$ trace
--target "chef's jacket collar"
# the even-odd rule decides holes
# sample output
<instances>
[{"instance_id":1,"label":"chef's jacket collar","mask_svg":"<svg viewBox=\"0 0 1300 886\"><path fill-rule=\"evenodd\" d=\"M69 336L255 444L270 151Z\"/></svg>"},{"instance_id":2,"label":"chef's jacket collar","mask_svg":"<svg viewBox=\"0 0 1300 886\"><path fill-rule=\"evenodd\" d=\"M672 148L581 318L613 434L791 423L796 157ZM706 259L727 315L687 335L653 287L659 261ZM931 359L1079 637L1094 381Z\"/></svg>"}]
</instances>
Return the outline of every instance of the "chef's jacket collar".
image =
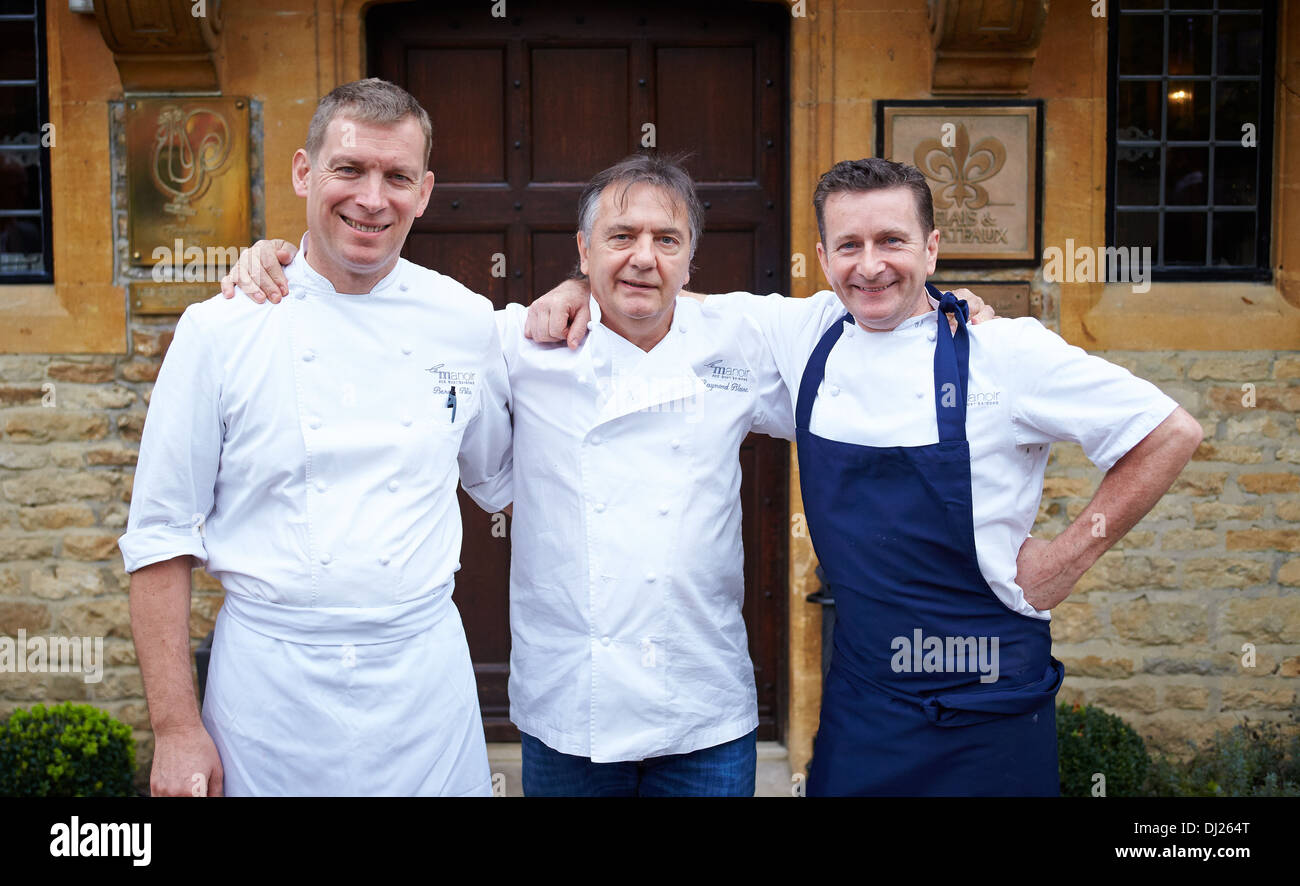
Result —
<instances>
[{"instance_id":1,"label":"chef's jacket collar","mask_svg":"<svg viewBox=\"0 0 1300 886\"><path fill-rule=\"evenodd\" d=\"M340 294L329 280L314 269L306 259L309 243L310 231L303 234L298 251L284 271L292 287L295 283L300 287L303 295L310 291L352 298L361 298L380 295L395 285L401 269L402 262L400 258L392 270L374 286L368 294Z\"/></svg>"},{"instance_id":2,"label":"chef's jacket collar","mask_svg":"<svg viewBox=\"0 0 1300 886\"><path fill-rule=\"evenodd\" d=\"M894 328L891 332L897 333L906 331L920 327L927 323L935 323L934 311L937 310L939 302L927 293L927 299L931 309L925 313L910 318L904 321ZM850 317L848 321L856 325L856 322Z\"/></svg>"},{"instance_id":3,"label":"chef's jacket collar","mask_svg":"<svg viewBox=\"0 0 1300 886\"><path fill-rule=\"evenodd\" d=\"M602 325L601 320L601 311L597 300L593 295L589 295L589 307L591 318L588 323L587 328L589 334L593 332L597 327ZM680 307L686 297L679 295L675 297L673 315L668 333L679 332L684 332L685 328L681 324L681 314ZM605 327L607 332L612 335L619 335L611 329Z\"/></svg>"}]
</instances>

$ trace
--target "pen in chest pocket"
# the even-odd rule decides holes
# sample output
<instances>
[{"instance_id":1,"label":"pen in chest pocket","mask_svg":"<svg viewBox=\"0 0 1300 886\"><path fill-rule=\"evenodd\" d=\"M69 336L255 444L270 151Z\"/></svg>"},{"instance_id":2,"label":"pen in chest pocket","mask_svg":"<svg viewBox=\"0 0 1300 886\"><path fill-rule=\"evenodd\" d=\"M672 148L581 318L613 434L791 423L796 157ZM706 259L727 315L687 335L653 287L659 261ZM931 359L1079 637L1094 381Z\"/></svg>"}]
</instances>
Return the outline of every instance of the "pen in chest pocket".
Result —
<instances>
[{"instance_id":1,"label":"pen in chest pocket","mask_svg":"<svg viewBox=\"0 0 1300 886\"><path fill-rule=\"evenodd\" d=\"M450 421L454 424L457 405L456 390L455 386L451 386L445 405L451 409Z\"/></svg>"}]
</instances>

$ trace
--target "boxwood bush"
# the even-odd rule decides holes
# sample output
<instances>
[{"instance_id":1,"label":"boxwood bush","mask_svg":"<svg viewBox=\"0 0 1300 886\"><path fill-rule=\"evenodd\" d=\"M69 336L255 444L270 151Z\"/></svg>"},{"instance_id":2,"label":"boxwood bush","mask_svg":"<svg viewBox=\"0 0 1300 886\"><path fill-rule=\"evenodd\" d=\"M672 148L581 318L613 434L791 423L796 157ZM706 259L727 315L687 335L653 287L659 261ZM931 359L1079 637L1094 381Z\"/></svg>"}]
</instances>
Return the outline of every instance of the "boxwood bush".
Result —
<instances>
[{"instance_id":1,"label":"boxwood bush","mask_svg":"<svg viewBox=\"0 0 1300 886\"><path fill-rule=\"evenodd\" d=\"M1093 795L1094 775L1099 773L1105 777L1105 797L1140 796L1145 794L1152 761L1140 736L1120 718L1095 707L1060 704L1056 715L1061 796L1068 797L1089 797Z\"/></svg>"},{"instance_id":2,"label":"boxwood bush","mask_svg":"<svg viewBox=\"0 0 1300 886\"><path fill-rule=\"evenodd\" d=\"M69 702L50 708L38 703L29 710L16 710L0 724L0 796L30 797L136 796L132 781L135 768L135 743L130 728L107 713L91 706Z\"/></svg>"}]
</instances>

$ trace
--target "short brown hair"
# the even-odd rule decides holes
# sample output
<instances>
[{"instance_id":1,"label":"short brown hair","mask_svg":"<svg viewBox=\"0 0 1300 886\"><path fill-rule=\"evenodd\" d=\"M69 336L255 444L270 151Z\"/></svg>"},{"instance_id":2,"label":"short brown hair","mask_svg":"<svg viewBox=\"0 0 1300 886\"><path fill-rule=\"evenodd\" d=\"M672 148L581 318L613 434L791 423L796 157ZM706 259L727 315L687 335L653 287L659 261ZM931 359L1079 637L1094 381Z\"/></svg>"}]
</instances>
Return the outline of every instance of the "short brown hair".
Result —
<instances>
[{"instance_id":1,"label":"short brown hair","mask_svg":"<svg viewBox=\"0 0 1300 886\"><path fill-rule=\"evenodd\" d=\"M601 195L608 186L621 185L620 198L625 199L628 191L632 186L643 183L665 190L680 200L687 213L690 238L690 253L693 258L702 233L704 211L695 189L694 182L683 164L686 158L682 155L666 157L639 152L598 173L584 187L579 200L579 230L589 243Z\"/></svg>"},{"instance_id":2,"label":"short brown hair","mask_svg":"<svg viewBox=\"0 0 1300 886\"><path fill-rule=\"evenodd\" d=\"M399 123L408 117L414 117L420 126L424 139L423 169L428 169L432 143L432 126L426 111L410 93L393 83L377 78L369 78L339 85L320 100L310 123L306 146L307 153L314 163L323 144L329 124L339 113L362 122L386 125Z\"/></svg>"},{"instance_id":3,"label":"short brown hair","mask_svg":"<svg viewBox=\"0 0 1300 886\"><path fill-rule=\"evenodd\" d=\"M821 176L814 194L814 204L820 237L825 242L824 207L826 199L833 193L858 192L903 187L912 191L923 235L928 236L934 229L933 197L925 176L915 166L879 158L865 158L860 160L839 162Z\"/></svg>"}]
</instances>

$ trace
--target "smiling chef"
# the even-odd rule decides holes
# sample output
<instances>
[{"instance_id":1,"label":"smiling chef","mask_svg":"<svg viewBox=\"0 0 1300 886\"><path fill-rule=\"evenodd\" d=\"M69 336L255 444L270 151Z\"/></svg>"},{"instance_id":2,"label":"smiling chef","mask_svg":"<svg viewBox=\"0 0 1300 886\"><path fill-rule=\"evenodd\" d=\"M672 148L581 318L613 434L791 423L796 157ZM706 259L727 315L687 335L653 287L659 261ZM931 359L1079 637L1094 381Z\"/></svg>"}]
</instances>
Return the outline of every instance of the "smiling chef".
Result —
<instances>
[{"instance_id":1,"label":"smiling chef","mask_svg":"<svg viewBox=\"0 0 1300 886\"><path fill-rule=\"evenodd\" d=\"M408 231L431 197L430 122L416 100L394 84L374 79L342 85L321 100L291 170L295 192L306 199L311 237L287 271L289 296L278 310L243 299L232 305L219 298L192 306L183 315L155 385L141 446L127 532L119 542L131 580L132 624L156 741L151 790L162 795L491 795L491 785L474 675L459 614L451 598L462 538L456 491L458 471L469 489L507 472L510 436L497 332L490 303L454 281L398 258ZM196 705L189 656L190 560L202 561L227 591L216 629L203 712Z\"/></svg>"}]
</instances>

